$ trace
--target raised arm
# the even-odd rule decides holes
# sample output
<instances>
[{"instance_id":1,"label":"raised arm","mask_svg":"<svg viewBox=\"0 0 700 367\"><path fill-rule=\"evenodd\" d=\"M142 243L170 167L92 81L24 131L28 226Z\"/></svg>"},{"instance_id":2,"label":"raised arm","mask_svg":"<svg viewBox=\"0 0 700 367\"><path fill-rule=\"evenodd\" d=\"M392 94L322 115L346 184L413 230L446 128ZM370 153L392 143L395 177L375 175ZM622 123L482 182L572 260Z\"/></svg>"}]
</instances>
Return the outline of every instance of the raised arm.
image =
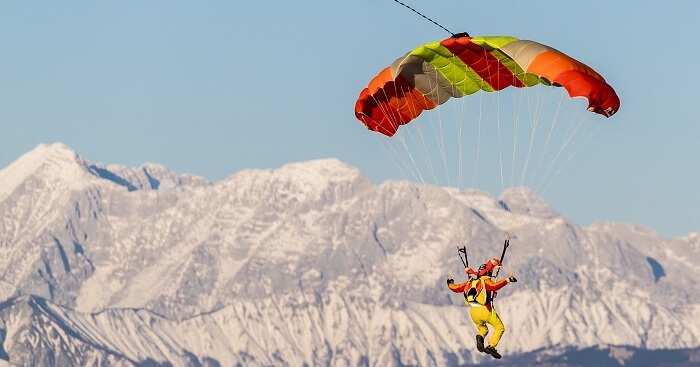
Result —
<instances>
[{"instance_id":1,"label":"raised arm","mask_svg":"<svg viewBox=\"0 0 700 367\"><path fill-rule=\"evenodd\" d=\"M461 283L456 284L453 279L449 278L448 280L447 278L447 284L450 290L451 290L456 293L462 293L467 288L469 281L468 281Z\"/></svg>"},{"instance_id":2,"label":"raised arm","mask_svg":"<svg viewBox=\"0 0 700 367\"><path fill-rule=\"evenodd\" d=\"M498 282L494 282L490 279L486 279L485 282L486 290L489 291L496 291L502 288L507 284L509 283L509 279L504 279Z\"/></svg>"}]
</instances>

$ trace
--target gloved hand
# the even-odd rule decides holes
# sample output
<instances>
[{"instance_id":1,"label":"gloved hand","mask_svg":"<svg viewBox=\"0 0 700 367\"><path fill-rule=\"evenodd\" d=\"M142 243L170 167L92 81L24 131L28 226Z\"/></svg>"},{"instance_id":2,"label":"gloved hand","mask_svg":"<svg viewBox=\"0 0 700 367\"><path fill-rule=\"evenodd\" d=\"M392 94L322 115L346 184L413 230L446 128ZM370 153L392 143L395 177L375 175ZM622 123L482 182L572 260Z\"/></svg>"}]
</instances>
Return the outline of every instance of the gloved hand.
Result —
<instances>
[{"instance_id":1,"label":"gloved hand","mask_svg":"<svg viewBox=\"0 0 700 367\"><path fill-rule=\"evenodd\" d=\"M453 273L451 270L448 276L447 281L448 287L449 285L454 283L453 274Z\"/></svg>"},{"instance_id":2,"label":"gloved hand","mask_svg":"<svg viewBox=\"0 0 700 367\"><path fill-rule=\"evenodd\" d=\"M511 275L508 279L509 282L517 282L517 279L513 276Z\"/></svg>"}]
</instances>

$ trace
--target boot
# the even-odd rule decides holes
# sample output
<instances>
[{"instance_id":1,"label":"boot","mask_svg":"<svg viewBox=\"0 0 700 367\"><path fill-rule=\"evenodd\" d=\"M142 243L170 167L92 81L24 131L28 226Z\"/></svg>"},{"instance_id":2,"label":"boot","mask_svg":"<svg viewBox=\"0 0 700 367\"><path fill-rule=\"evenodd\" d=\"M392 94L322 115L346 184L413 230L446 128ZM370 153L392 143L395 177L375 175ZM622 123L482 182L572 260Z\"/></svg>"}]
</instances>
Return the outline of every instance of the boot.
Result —
<instances>
[{"instance_id":1,"label":"boot","mask_svg":"<svg viewBox=\"0 0 700 367\"><path fill-rule=\"evenodd\" d=\"M484 346L484 337L480 335L476 335L476 343L477 349L478 351L483 353L485 351Z\"/></svg>"},{"instance_id":2,"label":"boot","mask_svg":"<svg viewBox=\"0 0 700 367\"><path fill-rule=\"evenodd\" d=\"M484 353L490 354L493 358L498 359L502 358L501 357L501 356L494 347L489 345L484 349Z\"/></svg>"}]
</instances>

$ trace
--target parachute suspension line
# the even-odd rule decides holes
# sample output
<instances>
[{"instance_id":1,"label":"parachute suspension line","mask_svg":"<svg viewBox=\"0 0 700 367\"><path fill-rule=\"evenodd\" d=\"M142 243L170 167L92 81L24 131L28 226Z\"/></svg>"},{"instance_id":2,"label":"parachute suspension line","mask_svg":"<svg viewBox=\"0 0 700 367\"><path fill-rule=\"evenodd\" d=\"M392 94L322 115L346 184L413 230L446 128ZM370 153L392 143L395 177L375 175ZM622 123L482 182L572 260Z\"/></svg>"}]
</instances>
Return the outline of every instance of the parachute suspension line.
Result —
<instances>
[{"instance_id":1,"label":"parachute suspension line","mask_svg":"<svg viewBox=\"0 0 700 367\"><path fill-rule=\"evenodd\" d=\"M456 185L457 191L461 190L463 154L462 149L463 125L463 114L464 108L465 98L461 98L453 103L454 122L456 130L457 160ZM438 75L436 72L435 77L435 87L438 87ZM454 95L457 89L454 85L451 85L452 93ZM451 57L452 61L456 64L457 57L453 54ZM445 161L446 176L448 172L447 161ZM450 185L449 176L448 177L448 187ZM443 102L442 101L438 101L437 105ZM440 111L438 111L438 116L441 116ZM442 147L447 147L444 143Z\"/></svg>"},{"instance_id":2,"label":"parachute suspension line","mask_svg":"<svg viewBox=\"0 0 700 367\"><path fill-rule=\"evenodd\" d=\"M520 136L520 116L522 108L522 104L525 97L525 90L520 88L519 92L513 92L513 120L514 129L513 140L510 183L511 187L515 186L515 182L514 178L516 173L516 158L518 150L518 144ZM513 233L516 219L516 213L511 211L509 214L510 220L509 228L506 235L506 239L509 239ZM523 186L521 178L519 186ZM518 212L522 211L522 209Z\"/></svg>"},{"instance_id":3,"label":"parachute suspension line","mask_svg":"<svg viewBox=\"0 0 700 367\"><path fill-rule=\"evenodd\" d=\"M418 135L420 138L420 142L423 149L422 154L423 160L431 175L433 180L433 183L437 186L439 186L439 182L434 168L433 163L430 157L430 151L428 148L421 124L415 124ZM409 132L414 142L418 142L417 141L410 132ZM433 125L433 132L437 137L435 130L434 124L430 124ZM422 182L425 184L428 182Z\"/></svg>"},{"instance_id":4,"label":"parachute suspension line","mask_svg":"<svg viewBox=\"0 0 700 367\"><path fill-rule=\"evenodd\" d=\"M472 187L476 188L476 179L478 166L480 155L481 131L483 112L483 101L484 93L480 94L479 113L478 123L477 144L477 149L474 167L474 171Z\"/></svg>"},{"instance_id":5,"label":"parachute suspension line","mask_svg":"<svg viewBox=\"0 0 700 367\"><path fill-rule=\"evenodd\" d=\"M445 184L450 188L452 184L451 181L452 181L447 153L448 149L448 144L445 139L446 134L444 128L446 127L441 108L436 108L435 111L437 122L433 121L433 114L429 114L436 144L441 158L444 171ZM442 196L443 200L435 200L435 202L441 206L446 206L448 203L448 197ZM442 186L432 166L433 172L433 177L436 187L440 187ZM438 76L436 73L433 88L437 88L438 84ZM462 241L461 236L454 234L452 240ZM423 145L427 156L429 151L424 138ZM435 104L440 105L444 102L439 100ZM458 125L458 137L461 127L462 126ZM457 115L457 111L455 109L455 115ZM461 161L461 156L458 161Z\"/></svg>"},{"instance_id":6,"label":"parachute suspension line","mask_svg":"<svg viewBox=\"0 0 700 367\"><path fill-rule=\"evenodd\" d=\"M584 116L576 126L576 128L571 132L566 140L555 156L554 160L544 175L542 180L539 186L540 187L544 184L545 180L548 176L551 169L561 154L568 145L577 132L584 124L588 116ZM598 126L572 153L567 159L564 159L561 165L551 179L548 179L548 182L543 192L551 185L559 174L568 163L573 157L580 149L597 131L600 126L599 124ZM581 138L582 134L578 136Z\"/></svg>"},{"instance_id":7,"label":"parachute suspension line","mask_svg":"<svg viewBox=\"0 0 700 367\"><path fill-rule=\"evenodd\" d=\"M414 180L418 180L415 170L413 170L402 156L402 155L398 153L395 146L391 144L383 137L377 136L376 138L388 154L391 150L391 155L392 160L402 174L408 179L412 176ZM407 169L408 173L405 171Z\"/></svg>"},{"instance_id":8,"label":"parachute suspension line","mask_svg":"<svg viewBox=\"0 0 700 367\"><path fill-rule=\"evenodd\" d=\"M408 178L410 177L406 173L401 167L395 158L395 157L399 159L405 168L410 172L414 179L419 179L422 183L425 180L422 178L420 170L417 169L418 166L415 162L412 155L410 151L407 147L403 135L400 131L397 131L397 140L401 141L403 144L408 156L411 160L413 165L416 169L413 169L401 156L396 150L389 142L385 143L384 147L389 146L394 153L392 159L399 170ZM389 107L380 107L385 114L385 116L394 116L387 109ZM397 126L400 126L400 121L392 119L391 123ZM372 96L378 106L384 106L377 101L376 97Z\"/></svg>"},{"instance_id":9,"label":"parachute suspension line","mask_svg":"<svg viewBox=\"0 0 700 367\"><path fill-rule=\"evenodd\" d=\"M514 187L514 175L516 164L516 156L518 152L519 128L520 127L518 118L519 114L515 109L519 107L515 100L516 94L514 94L514 127L513 146L511 166L511 187ZM508 207L508 215L509 221L508 229L506 233L506 240L508 240L513 233L517 219L517 213L522 213L522 208L514 208ZM530 123L529 124L531 132L532 130L532 122L533 118L532 107L528 97L528 107L530 111L529 118ZM530 146L532 143L532 134L530 134ZM522 177L523 167L520 170L521 179ZM523 186L521 182L519 186ZM521 94L521 101L522 99L522 92ZM526 164L524 162L523 168ZM504 253L505 251L505 244L504 246Z\"/></svg>"},{"instance_id":10,"label":"parachute suspension line","mask_svg":"<svg viewBox=\"0 0 700 367\"><path fill-rule=\"evenodd\" d=\"M414 135L411 129L403 129L410 138L413 143L412 146L422 146L423 150L421 154L423 162L432 176L435 183L437 183L437 179L426 143L421 125L423 124L415 124L414 126L417 131L417 134L420 139L420 145L418 144L418 140ZM427 183L421 172L420 166L413 157L410 149L404 138L402 142L404 148L414 164L415 170L419 173L422 185ZM397 131L400 137L404 136L403 131ZM416 110L411 110L412 113L417 115ZM414 108L413 104L409 104L410 108Z\"/></svg>"},{"instance_id":11,"label":"parachute suspension line","mask_svg":"<svg viewBox=\"0 0 700 367\"><path fill-rule=\"evenodd\" d=\"M437 178L422 129L420 124L414 124L413 126L417 131L415 135L411 128L398 129L394 137L400 142L409 159L411 164L406 163L405 166L412 172L412 176L423 184L428 184L421 168L421 164L413 154L418 154L422 159L423 164L427 169L437 186ZM437 196L433 194L432 190L426 190L428 200L439 205ZM422 151L412 152L406 140L411 140L410 146L423 147ZM420 190L414 185L413 185L417 192ZM395 125L400 126L398 120ZM414 105L409 105L411 109ZM416 112L414 109L410 112ZM394 92L398 92L397 88Z\"/></svg>"},{"instance_id":12,"label":"parachute suspension line","mask_svg":"<svg viewBox=\"0 0 700 367\"><path fill-rule=\"evenodd\" d=\"M501 112L500 93L496 93L497 126L498 128L499 156L501 183L501 195L505 190L505 179L503 163L504 148L502 144L501 121ZM517 114L514 114L513 118L514 128L512 151L512 157L510 186L512 186L513 182L514 165L517 145L518 127ZM503 252L501 256L501 261L502 263L512 230L512 224L515 219L515 213L510 212L511 226L506 235ZM498 85L500 85L500 73L497 75ZM515 92L512 98L515 98Z\"/></svg>"},{"instance_id":13,"label":"parachute suspension line","mask_svg":"<svg viewBox=\"0 0 700 367\"><path fill-rule=\"evenodd\" d=\"M460 152L460 182L461 180L460 188L467 188L466 178L465 163L465 154L469 154L465 150L471 146L466 141L469 134L467 127L468 120L464 117L468 113L467 111L471 112L471 108L466 104L467 100L463 98L461 101L460 113L458 115L458 122L460 125L460 138L459 142Z\"/></svg>"},{"instance_id":14,"label":"parachute suspension line","mask_svg":"<svg viewBox=\"0 0 700 367\"><path fill-rule=\"evenodd\" d=\"M467 98L456 99L453 105L453 110L454 122L456 130L456 134L457 160L456 194L459 195L462 189L464 154L463 150L464 148L463 142L465 130L464 126L465 118L466 104ZM466 259L466 239L467 235L463 231L466 214L459 202L457 200L455 210L456 212L455 223L451 229L450 243L456 243L460 252L465 254L465 261L463 261L465 268L468 266L468 259ZM452 91L451 95L456 95L459 89L452 85L451 87ZM448 187L450 183L447 166L447 161L445 161L446 174L448 178ZM458 64L458 56L452 55L453 63ZM438 87L438 74L435 74L435 87ZM437 116L441 116L440 111ZM442 101L438 101L439 105ZM460 243L463 247L459 247Z\"/></svg>"},{"instance_id":15,"label":"parachute suspension line","mask_svg":"<svg viewBox=\"0 0 700 367\"><path fill-rule=\"evenodd\" d=\"M420 16L434 24L449 33L453 36L457 35L456 34L447 29L430 18L424 15L410 6L402 2L397 0L392 0L395 2L410 10Z\"/></svg>"},{"instance_id":16,"label":"parachute suspension line","mask_svg":"<svg viewBox=\"0 0 700 367\"><path fill-rule=\"evenodd\" d=\"M530 128L531 130L532 128L532 122L533 118L537 115L532 112L532 102L530 101L530 97L528 94L526 99L521 93L521 97L520 101L521 103L520 107L522 107L523 100L527 100L528 106L529 115L528 116L528 121ZM524 180L523 170L521 168L520 173L520 178L518 182L519 186L523 186ZM530 140L530 144L532 144L532 137Z\"/></svg>"},{"instance_id":17,"label":"parachute suspension line","mask_svg":"<svg viewBox=\"0 0 700 367\"><path fill-rule=\"evenodd\" d=\"M526 153L523 158L523 161L520 173L519 186L529 186L525 181L528 176L528 172L533 155L533 150L538 140L538 133L541 129L543 113L541 113L543 102L541 95L541 87L535 87L537 91L536 97L534 101L534 107L529 95L527 96L529 115L529 140ZM527 200L522 200L518 208L511 208L510 215L510 220L508 234L508 239L513 232L516 226L520 226L525 218L521 217L518 221L518 213L522 213L528 204ZM519 138L519 119L523 98L524 92L520 92L520 103L514 100L514 103L518 109L515 113L516 123L515 135ZM515 165L516 147L514 147L513 160L513 170L515 170ZM536 189L532 188L534 192L539 194Z\"/></svg>"},{"instance_id":18,"label":"parachute suspension line","mask_svg":"<svg viewBox=\"0 0 700 367\"><path fill-rule=\"evenodd\" d=\"M555 131L555 127L560 125L557 124L562 104L564 97L564 93L560 93L560 97L559 102L550 127L542 154L541 155L534 172L535 172L535 177L539 174L540 168L543 161L549 149L554 131Z\"/></svg>"},{"instance_id":19,"label":"parachute suspension line","mask_svg":"<svg viewBox=\"0 0 700 367\"><path fill-rule=\"evenodd\" d=\"M447 187L451 187L450 170L448 166L447 152L448 144L445 143L444 125L442 112L442 108L436 108L436 111L439 129L439 138L437 132L435 133L436 137L436 141L442 158L445 177ZM461 132L461 127L459 124L459 119L455 118L457 125L457 136L459 152L458 163L458 180L457 187L459 188L461 166L461 148L459 147ZM438 79L438 75L436 72L435 76L433 88L438 88L439 84ZM454 103L455 112L455 116L460 116L457 112L457 103ZM443 101L438 100L436 104L439 105L443 103ZM456 56L452 55L451 58L457 60ZM435 124L431 124L435 132ZM452 85L453 93L456 88Z\"/></svg>"},{"instance_id":20,"label":"parachute suspension line","mask_svg":"<svg viewBox=\"0 0 700 367\"><path fill-rule=\"evenodd\" d=\"M542 124L543 113L539 112L543 109L544 102L542 96L542 87L536 87L537 92L533 107L528 97L528 104L530 112L530 130L528 148L520 175L519 186L529 186L526 181L534 147L537 142L538 133ZM512 233L515 227L521 225L524 219L521 217L516 226L515 214L513 214L509 233ZM520 204L520 206L517 211L518 213L522 213L527 205L527 201L523 200ZM539 195L541 195L535 187L533 191ZM551 133L548 137L548 144L551 137ZM543 155L540 160L545 156Z\"/></svg>"},{"instance_id":21,"label":"parachute suspension line","mask_svg":"<svg viewBox=\"0 0 700 367\"><path fill-rule=\"evenodd\" d=\"M551 171L570 142L582 125L586 118L585 115L578 124L574 123L572 118L572 123L569 128L562 143L548 167L546 171L543 175L538 186L538 190L543 185L545 181L549 180L551 182L555 178L548 179L549 175ZM557 172L561 172L560 168Z\"/></svg>"},{"instance_id":22,"label":"parachute suspension line","mask_svg":"<svg viewBox=\"0 0 700 367\"><path fill-rule=\"evenodd\" d=\"M530 159L532 154L532 150L536 140L536 136L540 122L540 116L539 111L540 107L539 90L536 104L535 113L531 122L530 127L530 139L528 149L523 168L521 174L520 185L523 184L526 176L529 165Z\"/></svg>"},{"instance_id":23,"label":"parachute suspension line","mask_svg":"<svg viewBox=\"0 0 700 367\"><path fill-rule=\"evenodd\" d=\"M437 132L435 128L435 124L430 124L433 126L433 130L435 134L436 140L438 147L442 160L443 166L446 182L447 187L451 186L448 166L447 151L447 146L445 143L445 136L443 126L442 108L436 108L438 124ZM439 136L437 135L439 130ZM435 85L437 86L437 82Z\"/></svg>"},{"instance_id":24,"label":"parachute suspension line","mask_svg":"<svg viewBox=\"0 0 700 367\"><path fill-rule=\"evenodd\" d=\"M547 190L577 153L597 132L600 128L602 124L595 124L593 128L589 128L590 124L586 124L589 115L585 113L572 113L572 109L564 109L562 114L562 109L563 103L567 96L562 91L552 117L551 124L547 130L546 138L543 150L538 160L534 173L532 185L534 190L539 196L543 196ZM556 151L549 156L554 155L552 159L548 158L546 159L549 163L546 172L540 176L540 169L554 142L553 136L562 135L558 132L562 126L563 121L571 121L562 137L555 139L562 142ZM560 88L550 88L550 97ZM525 218L522 218L518 221L517 226L521 225ZM520 210L521 212L527 203L523 203ZM537 182L534 177L540 177Z\"/></svg>"},{"instance_id":25,"label":"parachute suspension line","mask_svg":"<svg viewBox=\"0 0 700 367\"><path fill-rule=\"evenodd\" d=\"M412 164L412 168L410 165L409 167L414 173L414 177L419 179L420 182L424 184L425 183L425 179L422 174L418 164L406 142L406 138L403 132L398 132L397 130L396 136L397 140L402 143L401 144L405 151L409 159ZM409 133L411 140L414 140L412 135Z\"/></svg>"},{"instance_id":26,"label":"parachute suspension line","mask_svg":"<svg viewBox=\"0 0 700 367\"><path fill-rule=\"evenodd\" d=\"M443 121L440 108L437 112L438 116L438 121L439 133L438 146L443 162L443 166L445 171L445 175L446 181L448 187L450 186L450 182L449 171L447 166L447 162L446 149L443 130ZM435 126L433 123L433 128L435 131ZM437 139L437 132L435 132L436 136Z\"/></svg>"},{"instance_id":27,"label":"parachute suspension line","mask_svg":"<svg viewBox=\"0 0 700 367\"><path fill-rule=\"evenodd\" d=\"M400 158L394 147L387 143L384 138L379 136L379 134L372 134L385 151L390 157L393 162L401 173L403 175L408 178L409 176L404 170L401 165L407 165L402 159L400 165L396 158ZM392 152L394 154L388 154Z\"/></svg>"},{"instance_id":28,"label":"parachute suspension line","mask_svg":"<svg viewBox=\"0 0 700 367\"><path fill-rule=\"evenodd\" d=\"M539 174L543 162L549 151L552 142L552 138L557 131L561 121L566 121L566 115L569 113L564 113L564 119L559 119L560 116L562 104L565 97L565 93L561 92L558 104L550 125L545 142L543 150L534 171L533 178L533 185L535 185L535 177L540 177ZM535 191L541 196L545 193L541 189L543 185L547 180L547 174L543 174L539 183L536 184ZM556 163L556 158L551 161L551 163ZM550 94L553 94L554 88L552 88Z\"/></svg>"},{"instance_id":29,"label":"parachute suspension line","mask_svg":"<svg viewBox=\"0 0 700 367\"><path fill-rule=\"evenodd\" d=\"M409 179L411 175L414 181L418 181L422 184L427 184L426 178L424 176L419 163L414 156L414 152L412 152L408 145L406 135L402 132L398 132L395 136L396 140L400 142L403 148L411 163L404 161L402 162L406 168L411 174L409 177L399 166L399 170ZM433 194L432 190L425 191L425 193L428 201L439 205L436 195ZM416 144L418 143L412 133L408 132L408 138ZM409 180L409 184L418 192L421 191L419 187ZM397 157L401 156L392 146L392 149Z\"/></svg>"},{"instance_id":30,"label":"parachute suspension line","mask_svg":"<svg viewBox=\"0 0 700 367\"><path fill-rule=\"evenodd\" d=\"M501 178L501 192L503 192L505 188L504 184L503 165L503 151L501 139L501 122L500 99L500 94L496 93L496 98L497 124L498 135L499 153L500 174Z\"/></svg>"},{"instance_id":31,"label":"parachute suspension line","mask_svg":"<svg viewBox=\"0 0 700 367\"><path fill-rule=\"evenodd\" d=\"M413 166L412 170L415 172L414 177L418 177L422 184L426 184L426 180L422 173L419 163L416 160L413 153L409 147L407 143L406 134L412 143L413 141L412 145L419 146L416 138L410 129L403 129L396 131L395 136L401 144L410 160ZM432 172L432 166L430 163L430 159L426 155L427 150L424 146L424 151L421 155L423 156L423 160L424 164L428 167L430 172ZM424 139L422 139L422 132L419 127L415 127L417 128L422 141L424 144Z\"/></svg>"},{"instance_id":32,"label":"parachute suspension line","mask_svg":"<svg viewBox=\"0 0 700 367\"><path fill-rule=\"evenodd\" d=\"M513 103L514 125L513 147L513 151L511 165L511 186L515 185L514 184L515 169L516 155L518 144L520 121L520 110L522 106L523 92L521 88L520 93L513 93Z\"/></svg>"},{"instance_id":33,"label":"parachute suspension line","mask_svg":"<svg viewBox=\"0 0 700 367\"><path fill-rule=\"evenodd\" d=\"M561 165L551 179L547 180L547 175L543 176L538 186L537 191L540 195L544 195L544 194L555 180L576 154L597 132L601 127L600 123L580 144L569 156ZM578 125L580 126L584 123L588 116L584 116ZM518 224L519 226L525 219L521 219ZM539 189L545 184L546 182L546 186L542 189Z\"/></svg>"},{"instance_id":34,"label":"parachute suspension line","mask_svg":"<svg viewBox=\"0 0 700 367\"><path fill-rule=\"evenodd\" d=\"M470 146L464 142L467 134L465 130L465 125L466 121L465 116L469 109L466 98L462 98L459 105L460 109L456 114L457 119L456 120L459 127L458 143L459 155L459 165L458 169L459 173L458 191L457 194L460 195L464 185L464 170L463 168L464 162L463 158L464 154L463 150ZM461 224L457 229L457 233L459 233L459 243L463 244L465 252L465 259L466 257L466 242L469 234L464 230L466 221L466 217L468 212L460 200L458 202L458 209L460 214L459 223Z\"/></svg>"},{"instance_id":35,"label":"parachute suspension line","mask_svg":"<svg viewBox=\"0 0 700 367\"><path fill-rule=\"evenodd\" d=\"M555 174L547 185L542 191L544 193L554 181L558 176L559 174L565 167L568 163L574 156L597 132L600 129L601 125L598 125L594 130L575 150L563 163Z\"/></svg>"},{"instance_id":36,"label":"parachute suspension line","mask_svg":"<svg viewBox=\"0 0 700 367\"><path fill-rule=\"evenodd\" d=\"M413 177L419 179L421 183L425 184L425 179L422 174L418 163L414 157L406 141L406 134L408 135L411 141L416 142L416 139L413 135L410 130L403 129L401 129L396 131L396 136L401 143L403 147L413 166L413 168L408 167L414 172ZM428 153L424 153L423 160L429 162L426 164L430 165L429 159L424 156ZM398 94L398 89L395 89L395 94ZM400 127L399 121L395 124ZM394 88L398 88L395 85ZM407 132L404 134L404 130ZM427 152L427 149L424 151Z\"/></svg>"},{"instance_id":37,"label":"parachute suspension line","mask_svg":"<svg viewBox=\"0 0 700 367\"><path fill-rule=\"evenodd\" d=\"M571 161L581 148L596 134L602 125L599 124L578 147L574 151L564 162L552 179L542 191L545 192L554 181L567 164ZM584 118L583 122L587 118Z\"/></svg>"},{"instance_id":38,"label":"parachute suspension line","mask_svg":"<svg viewBox=\"0 0 700 367\"><path fill-rule=\"evenodd\" d=\"M462 141L464 134L463 124L463 120L460 116L464 116L464 113L460 113L457 111L455 111L455 120L457 131L458 160L457 164L458 168L457 181L457 188L460 192L462 188L463 160L463 152ZM466 110L465 109L464 102L464 97L460 102L462 111ZM457 106L454 107L457 108Z\"/></svg>"},{"instance_id":39,"label":"parachute suspension line","mask_svg":"<svg viewBox=\"0 0 700 367\"><path fill-rule=\"evenodd\" d=\"M394 137L402 145L408 159L403 158L404 155L399 153L393 145L386 139L381 139L385 137L376 137L381 140L385 150L391 150L393 153L392 160L402 174L409 179L409 184L413 187L416 193L420 194L421 191L419 187L413 183L410 179L412 177L414 181L418 181L425 185L427 180L423 176L422 171L419 164L414 157L413 153L406 142L407 138L403 131L408 131L408 138L414 142L416 142L415 137L410 132L410 130L402 129L396 131L397 132ZM429 190L426 192L428 201L435 203L438 202L434 194ZM398 126L399 126L399 121L391 121Z\"/></svg>"},{"instance_id":40,"label":"parachute suspension line","mask_svg":"<svg viewBox=\"0 0 700 367\"><path fill-rule=\"evenodd\" d=\"M408 169L408 166L404 159L400 156L393 145L390 144L384 139L377 134L375 138L380 145L381 145L384 150L390 157L392 161L400 172L408 179L409 176L404 169ZM414 173L411 171L411 176Z\"/></svg>"},{"instance_id":41,"label":"parachute suspension line","mask_svg":"<svg viewBox=\"0 0 700 367\"><path fill-rule=\"evenodd\" d=\"M421 190L411 182L419 182L427 186L430 175L436 186L439 186L439 182L424 132L422 128L423 124L413 124L409 126L401 125L401 121L390 111L390 107L382 104L373 96L374 100L391 120L391 123L398 127L400 126L404 127L397 130L394 136L395 142L393 145L390 140L382 139L382 144L385 150L391 150L393 154L392 160L402 174L408 178L413 178L413 181L409 182L417 192L423 192L427 201L431 202L437 206L444 206L446 203L444 197L437 195L438 191L434 190ZM443 140L442 145L438 144L441 151L443 162L447 162L445 145ZM417 115L414 104L409 104L408 107L413 114ZM433 130L437 143L441 142L433 124L429 124L433 126ZM407 91L401 91L398 86L394 85L394 90L395 94L405 94L397 92L409 92ZM397 150L396 144L400 144L402 148ZM406 154L399 154L402 149ZM440 117L438 123L442 124L442 120ZM432 121L433 116L429 115ZM439 108L437 112L442 112ZM411 147L416 147L412 151ZM441 137L444 139L444 133Z\"/></svg>"}]
</instances>

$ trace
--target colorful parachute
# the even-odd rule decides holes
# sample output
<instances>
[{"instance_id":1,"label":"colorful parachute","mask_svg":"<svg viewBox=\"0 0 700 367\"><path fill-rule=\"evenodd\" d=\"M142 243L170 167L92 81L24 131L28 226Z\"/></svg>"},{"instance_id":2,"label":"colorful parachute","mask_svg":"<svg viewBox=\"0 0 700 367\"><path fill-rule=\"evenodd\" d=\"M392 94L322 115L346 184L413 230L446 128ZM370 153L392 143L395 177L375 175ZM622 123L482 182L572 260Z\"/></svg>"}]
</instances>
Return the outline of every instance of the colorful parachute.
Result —
<instances>
[{"instance_id":1,"label":"colorful parachute","mask_svg":"<svg viewBox=\"0 0 700 367\"><path fill-rule=\"evenodd\" d=\"M620 101L613 88L595 71L581 62L550 47L531 41L505 36L470 37L458 35L439 42L435 42L420 46L397 60L378 74L360 94L355 107L355 116L370 129L392 137L400 125L407 124L423 112L446 102L451 97L456 98L475 93L480 90L492 92L501 90L509 86L528 87L539 84L563 86L571 97L585 97L588 101L588 110L609 117L619 110Z\"/></svg>"}]
</instances>

